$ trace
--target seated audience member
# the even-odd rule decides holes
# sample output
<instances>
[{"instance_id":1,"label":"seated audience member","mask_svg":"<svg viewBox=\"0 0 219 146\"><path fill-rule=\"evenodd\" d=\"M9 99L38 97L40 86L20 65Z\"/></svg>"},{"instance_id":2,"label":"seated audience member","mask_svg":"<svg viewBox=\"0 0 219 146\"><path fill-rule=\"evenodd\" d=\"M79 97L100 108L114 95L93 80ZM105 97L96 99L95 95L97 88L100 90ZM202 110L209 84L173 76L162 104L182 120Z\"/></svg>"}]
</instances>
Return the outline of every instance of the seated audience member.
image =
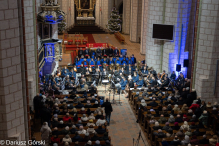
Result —
<instances>
[{"instance_id":1,"label":"seated audience member","mask_svg":"<svg viewBox=\"0 0 219 146\"><path fill-rule=\"evenodd\" d=\"M177 131L176 136L180 137L184 137L185 135L182 128L180 128L178 132Z\"/></svg>"},{"instance_id":2,"label":"seated audience member","mask_svg":"<svg viewBox=\"0 0 219 146\"><path fill-rule=\"evenodd\" d=\"M153 126L154 131L155 130L162 129L162 128L159 124L159 122L155 122L155 126Z\"/></svg>"},{"instance_id":3,"label":"seated audience member","mask_svg":"<svg viewBox=\"0 0 219 146\"><path fill-rule=\"evenodd\" d=\"M66 122L72 119L69 115L69 113L66 113L66 116L63 117L63 121Z\"/></svg>"},{"instance_id":4,"label":"seated audience member","mask_svg":"<svg viewBox=\"0 0 219 146\"><path fill-rule=\"evenodd\" d=\"M185 133L185 135L191 136L192 134L191 129L188 129Z\"/></svg>"},{"instance_id":5,"label":"seated audience member","mask_svg":"<svg viewBox=\"0 0 219 146\"><path fill-rule=\"evenodd\" d=\"M95 117L96 119L100 119L103 115L101 111L99 111Z\"/></svg>"},{"instance_id":6,"label":"seated audience member","mask_svg":"<svg viewBox=\"0 0 219 146\"><path fill-rule=\"evenodd\" d=\"M79 132L76 132L74 137L72 138L72 142L77 142L75 141L81 142L83 138L77 133Z\"/></svg>"},{"instance_id":7,"label":"seated audience member","mask_svg":"<svg viewBox=\"0 0 219 146\"><path fill-rule=\"evenodd\" d=\"M163 116L165 115L161 115L159 120L157 121L161 124L165 124L167 121L167 119Z\"/></svg>"},{"instance_id":8,"label":"seated audience member","mask_svg":"<svg viewBox=\"0 0 219 146\"><path fill-rule=\"evenodd\" d=\"M179 127L178 122L175 122L173 127L171 128L174 130L179 130L180 129L180 125Z\"/></svg>"},{"instance_id":9,"label":"seated audience member","mask_svg":"<svg viewBox=\"0 0 219 146\"><path fill-rule=\"evenodd\" d=\"M93 113L91 113L88 118L88 120L92 120L90 119L95 120L95 117Z\"/></svg>"},{"instance_id":10,"label":"seated audience member","mask_svg":"<svg viewBox=\"0 0 219 146\"><path fill-rule=\"evenodd\" d=\"M162 138L166 137L165 133L163 133L161 129L158 129L158 132L156 132L152 133L158 137L158 138Z\"/></svg>"},{"instance_id":11,"label":"seated audience member","mask_svg":"<svg viewBox=\"0 0 219 146\"><path fill-rule=\"evenodd\" d=\"M60 132L57 127L54 127L54 130L52 131L52 135L60 135Z\"/></svg>"},{"instance_id":12,"label":"seated audience member","mask_svg":"<svg viewBox=\"0 0 219 146\"><path fill-rule=\"evenodd\" d=\"M92 143L93 142L89 140L85 145L86 146L93 146Z\"/></svg>"},{"instance_id":13,"label":"seated audience member","mask_svg":"<svg viewBox=\"0 0 219 146\"><path fill-rule=\"evenodd\" d=\"M92 106L89 100L87 100L87 105L86 103L85 108L92 108Z\"/></svg>"},{"instance_id":14,"label":"seated audience member","mask_svg":"<svg viewBox=\"0 0 219 146\"><path fill-rule=\"evenodd\" d=\"M148 106L153 106L154 107L158 106L158 103L156 102L156 98L153 98L153 101L148 104Z\"/></svg>"},{"instance_id":15,"label":"seated audience member","mask_svg":"<svg viewBox=\"0 0 219 146\"><path fill-rule=\"evenodd\" d=\"M208 140L206 135L203 135L203 138L199 140L199 144L209 144L209 138Z\"/></svg>"},{"instance_id":16,"label":"seated audience member","mask_svg":"<svg viewBox=\"0 0 219 146\"><path fill-rule=\"evenodd\" d=\"M64 128L66 126L63 121L60 121L58 127L59 128Z\"/></svg>"},{"instance_id":17,"label":"seated audience member","mask_svg":"<svg viewBox=\"0 0 219 146\"><path fill-rule=\"evenodd\" d=\"M100 141L98 140L94 142L96 143L92 146L101 146L100 143Z\"/></svg>"},{"instance_id":18,"label":"seated audience member","mask_svg":"<svg viewBox=\"0 0 219 146\"><path fill-rule=\"evenodd\" d=\"M90 119L87 124L86 126L88 126L88 127L92 125L94 128L95 124L93 123L93 119Z\"/></svg>"},{"instance_id":19,"label":"seated audience member","mask_svg":"<svg viewBox=\"0 0 219 146\"><path fill-rule=\"evenodd\" d=\"M95 103L92 108L98 108L99 106L99 105L98 101L95 101Z\"/></svg>"},{"instance_id":20,"label":"seated audience member","mask_svg":"<svg viewBox=\"0 0 219 146\"><path fill-rule=\"evenodd\" d=\"M170 145L176 145L176 146L181 144L181 142L176 135L173 140L174 141L171 141Z\"/></svg>"},{"instance_id":21,"label":"seated audience member","mask_svg":"<svg viewBox=\"0 0 219 146\"><path fill-rule=\"evenodd\" d=\"M154 117L155 116L151 116L149 123L151 124L155 124L155 122L157 122ZM149 112L148 111L148 113L149 113Z\"/></svg>"},{"instance_id":22,"label":"seated audience member","mask_svg":"<svg viewBox=\"0 0 219 146\"><path fill-rule=\"evenodd\" d=\"M98 127L95 131L99 134L103 134L107 131L103 128L102 129L102 125L98 126Z\"/></svg>"},{"instance_id":23,"label":"seated audience member","mask_svg":"<svg viewBox=\"0 0 219 146\"><path fill-rule=\"evenodd\" d=\"M77 105L76 104L75 108L80 108L84 107L84 104L83 104L79 101Z\"/></svg>"},{"instance_id":24,"label":"seated audience member","mask_svg":"<svg viewBox=\"0 0 219 146\"><path fill-rule=\"evenodd\" d=\"M180 128L184 130L188 130L189 129L189 125L187 121L183 121L185 122L183 124Z\"/></svg>"},{"instance_id":25,"label":"seated audience member","mask_svg":"<svg viewBox=\"0 0 219 146\"><path fill-rule=\"evenodd\" d=\"M68 142L68 143L72 143L72 140L68 134L62 139L62 141L63 143Z\"/></svg>"},{"instance_id":26,"label":"seated audience member","mask_svg":"<svg viewBox=\"0 0 219 146\"><path fill-rule=\"evenodd\" d=\"M78 124L77 122L76 127L80 128L78 127L82 126L83 126L83 125L81 120L78 120Z\"/></svg>"},{"instance_id":27,"label":"seated audience member","mask_svg":"<svg viewBox=\"0 0 219 146\"><path fill-rule=\"evenodd\" d=\"M75 125L74 124L70 130L70 133L73 134L74 134L78 131Z\"/></svg>"},{"instance_id":28,"label":"seated audience member","mask_svg":"<svg viewBox=\"0 0 219 146\"><path fill-rule=\"evenodd\" d=\"M203 114L199 117L199 121L205 126L207 126L208 122L208 115L207 111L203 111Z\"/></svg>"},{"instance_id":29,"label":"seated audience member","mask_svg":"<svg viewBox=\"0 0 219 146\"><path fill-rule=\"evenodd\" d=\"M71 134L69 130L69 127L67 126L66 125L65 129L62 130L61 133L63 135Z\"/></svg>"},{"instance_id":30,"label":"seated audience member","mask_svg":"<svg viewBox=\"0 0 219 146\"><path fill-rule=\"evenodd\" d=\"M80 111L77 113L82 114L86 114L85 108L83 106Z\"/></svg>"},{"instance_id":31,"label":"seated audience member","mask_svg":"<svg viewBox=\"0 0 219 146\"><path fill-rule=\"evenodd\" d=\"M102 115L101 118L97 120L96 124L97 126L104 125L105 125L106 121Z\"/></svg>"},{"instance_id":32,"label":"seated audience member","mask_svg":"<svg viewBox=\"0 0 219 146\"><path fill-rule=\"evenodd\" d=\"M54 119L51 124L52 124L52 127L58 127L59 123L58 118L54 118Z\"/></svg>"},{"instance_id":33,"label":"seated audience member","mask_svg":"<svg viewBox=\"0 0 219 146\"><path fill-rule=\"evenodd\" d=\"M88 116L87 118L86 114L83 114L82 118L81 116L81 121L84 122L88 121Z\"/></svg>"},{"instance_id":34,"label":"seated audience member","mask_svg":"<svg viewBox=\"0 0 219 146\"><path fill-rule=\"evenodd\" d=\"M86 130L82 127L84 126L80 126L79 129L80 130L76 133L81 134L86 134Z\"/></svg>"},{"instance_id":35,"label":"seated audience member","mask_svg":"<svg viewBox=\"0 0 219 146\"><path fill-rule=\"evenodd\" d=\"M87 133L92 134L96 133L95 132L94 126L92 125L91 124L87 130Z\"/></svg>"},{"instance_id":36,"label":"seated audience member","mask_svg":"<svg viewBox=\"0 0 219 146\"><path fill-rule=\"evenodd\" d=\"M199 144L199 140L198 140L196 135L193 135L190 140L190 144L194 145L198 145Z\"/></svg>"},{"instance_id":37,"label":"seated audience member","mask_svg":"<svg viewBox=\"0 0 219 146\"><path fill-rule=\"evenodd\" d=\"M169 146L169 143L165 140L167 139L163 138L161 143L162 145L163 146Z\"/></svg>"},{"instance_id":38,"label":"seated audience member","mask_svg":"<svg viewBox=\"0 0 219 146\"><path fill-rule=\"evenodd\" d=\"M182 145L188 145L190 141L189 138L189 136L185 135L185 137L181 142Z\"/></svg>"},{"instance_id":39,"label":"seated audience member","mask_svg":"<svg viewBox=\"0 0 219 146\"><path fill-rule=\"evenodd\" d=\"M183 121L183 120L179 114L178 114L175 120L175 122L182 123Z\"/></svg>"},{"instance_id":40,"label":"seated audience member","mask_svg":"<svg viewBox=\"0 0 219 146\"><path fill-rule=\"evenodd\" d=\"M218 137L216 136L218 135L213 135L213 137L209 139L209 143L211 146L215 146L217 142Z\"/></svg>"},{"instance_id":41,"label":"seated audience member","mask_svg":"<svg viewBox=\"0 0 219 146\"><path fill-rule=\"evenodd\" d=\"M57 135L53 135L51 138L51 143L54 144L55 143L60 144L61 143L61 139L60 138L59 139Z\"/></svg>"},{"instance_id":42,"label":"seated audience member","mask_svg":"<svg viewBox=\"0 0 219 146\"><path fill-rule=\"evenodd\" d=\"M90 139L91 141L91 137L89 133L86 133L85 136L82 141L85 142L89 141Z\"/></svg>"},{"instance_id":43,"label":"seated audience member","mask_svg":"<svg viewBox=\"0 0 219 146\"><path fill-rule=\"evenodd\" d=\"M175 121L175 119L173 115L170 115L170 118L168 120L169 123L174 123Z\"/></svg>"},{"instance_id":44,"label":"seated audience member","mask_svg":"<svg viewBox=\"0 0 219 146\"><path fill-rule=\"evenodd\" d=\"M169 122L166 122L164 127L161 129L166 131L172 127L169 126Z\"/></svg>"},{"instance_id":45,"label":"seated audience member","mask_svg":"<svg viewBox=\"0 0 219 146\"><path fill-rule=\"evenodd\" d=\"M192 115L192 118L188 121L191 122L198 122L198 118L197 120L196 115Z\"/></svg>"},{"instance_id":46,"label":"seated audience member","mask_svg":"<svg viewBox=\"0 0 219 146\"><path fill-rule=\"evenodd\" d=\"M174 136L173 131L173 130L174 129L170 128L166 131L167 133L166 132L166 137L170 138L168 137L173 137Z\"/></svg>"}]
</instances>

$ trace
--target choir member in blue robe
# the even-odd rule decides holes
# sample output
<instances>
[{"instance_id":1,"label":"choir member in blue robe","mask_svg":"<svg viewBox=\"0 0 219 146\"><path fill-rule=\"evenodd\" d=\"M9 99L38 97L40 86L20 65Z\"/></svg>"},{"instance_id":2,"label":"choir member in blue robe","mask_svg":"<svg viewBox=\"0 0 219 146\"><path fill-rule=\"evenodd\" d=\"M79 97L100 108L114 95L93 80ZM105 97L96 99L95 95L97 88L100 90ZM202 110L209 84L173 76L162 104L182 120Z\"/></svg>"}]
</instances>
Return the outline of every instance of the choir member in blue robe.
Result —
<instances>
[{"instance_id":1,"label":"choir member in blue robe","mask_svg":"<svg viewBox=\"0 0 219 146\"><path fill-rule=\"evenodd\" d=\"M114 64L113 58L111 57L108 62L108 65Z\"/></svg>"},{"instance_id":2,"label":"choir member in blue robe","mask_svg":"<svg viewBox=\"0 0 219 146\"><path fill-rule=\"evenodd\" d=\"M139 74L138 76L136 72L134 72L134 76L132 78L134 83L137 83L139 80Z\"/></svg>"},{"instance_id":3,"label":"choir member in blue robe","mask_svg":"<svg viewBox=\"0 0 219 146\"><path fill-rule=\"evenodd\" d=\"M98 57L95 64L98 66L102 65L101 64L101 62L99 58Z\"/></svg>"},{"instance_id":4,"label":"choir member in blue robe","mask_svg":"<svg viewBox=\"0 0 219 146\"><path fill-rule=\"evenodd\" d=\"M134 55L133 53L131 58L132 62L132 64L133 66L136 62L136 57L135 59Z\"/></svg>"},{"instance_id":5,"label":"choir member in blue robe","mask_svg":"<svg viewBox=\"0 0 219 146\"><path fill-rule=\"evenodd\" d=\"M125 58L125 56L121 62L122 64L126 64L127 66L127 62Z\"/></svg>"},{"instance_id":6,"label":"choir member in blue robe","mask_svg":"<svg viewBox=\"0 0 219 146\"><path fill-rule=\"evenodd\" d=\"M144 66L142 70L141 69L142 74L148 74L148 71L146 67Z\"/></svg>"},{"instance_id":7,"label":"choir member in blue robe","mask_svg":"<svg viewBox=\"0 0 219 146\"><path fill-rule=\"evenodd\" d=\"M82 62L84 61L84 57L82 56L80 59L81 63Z\"/></svg>"},{"instance_id":8,"label":"choir member in blue robe","mask_svg":"<svg viewBox=\"0 0 219 146\"><path fill-rule=\"evenodd\" d=\"M89 64L87 60L86 59L85 57L84 60L82 63L83 64L85 68L87 68Z\"/></svg>"},{"instance_id":9,"label":"choir member in blue robe","mask_svg":"<svg viewBox=\"0 0 219 146\"><path fill-rule=\"evenodd\" d=\"M73 68L69 74L70 77L72 77L76 78L76 72L74 72Z\"/></svg>"},{"instance_id":10,"label":"choir member in blue robe","mask_svg":"<svg viewBox=\"0 0 219 146\"><path fill-rule=\"evenodd\" d=\"M95 62L92 57L91 60L89 63L90 66L91 64L92 68L95 64Z\"/></svg>"},{"instance_id":11,"label":"choir member in blue robe","mask_svg":"<svg viewBox=\"0 0 219 146\"><path fill-rule=\"evenodd\" d=\"M92 60L91 59L89 55L87 59L88 63Z\"/></svg>"},{"instance_id":12,"label":"choir member in blue robe","mask_svg":"<svg viewBox=\"0 0 219 146\"><path fill-rule=\"evenodd\" d=\"M133 65L132 64L132 60L129 58L128 57L127 64Z\"/></svg>"},{"instance_id":13,"label":"choir member in blue robe","mask_svg":"<svg viewBox=\"0 0 219 146\"><path fill-rule=\"evenodd\" d=\"M124 56L120 55L119 59L122 63L123 59L123 57Z\"/></svg>"},{"instance_id":14,"label":"choir member in blue robe","mask_svg":"<svg viewBox=\"0 0 219 146\"><path fill-rule=\"evenodd\" d=\"M115 65L116 60L118 59L114 56L113 59Z\"/></svg>"},{"instance_id":15,"label":"choir member in blue robe","mask_svg":"<svg viewBox=\"0 0 219 146\"><path fill-rule=\"evenodd\" d=\"M119 58L118 56L115 62L115 64L117 64L121 65L121 60L120 62Z\"/></svg>"},{"instance_id":16,"label":"choir member in blue robe","mask_svg":"<svg viewBox=\"0 0 219 146\"><path fill-rule=\"evenodd\" d=\"M109 63L107 62L106 58L104 58L101 63L103 66L104 63L107 64Z\"/></svg>"}]
</instances>

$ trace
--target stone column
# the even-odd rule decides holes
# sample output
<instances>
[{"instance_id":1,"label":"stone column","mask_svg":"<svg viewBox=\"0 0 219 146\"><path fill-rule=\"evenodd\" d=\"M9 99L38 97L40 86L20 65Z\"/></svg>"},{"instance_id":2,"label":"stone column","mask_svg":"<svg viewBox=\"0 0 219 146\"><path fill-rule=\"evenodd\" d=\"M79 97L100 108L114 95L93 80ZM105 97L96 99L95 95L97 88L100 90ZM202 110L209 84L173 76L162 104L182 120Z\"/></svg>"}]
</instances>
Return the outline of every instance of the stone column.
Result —
<instances>
[{"instance_id":1,"label":"stone column","mask_svg":"<svg viewBox=\"0 0 219 146\"><path fill-rule=\"evenodd\" d=\"M93 9L93 4L92 0L90 0L90 9Z\"/></svg>"},{"instance_id":2,"label":"stone column","mask_svg":"<svg viewBox=\"0 0 219 146\"><path fill-rule=\"evenodd\" d=\"M205 101L209 101L211 102L218 101L219 96L219 92L218 82L216 82L216 94L214 94L214 90L216 71L216 65L217 61L219 58L219 36L218 38L219 32L219 1L213 1L215 0L210 1L200 0L199 11L200 9L199 23L195 25L199 28L198 35L197 52L196 70L195 83L195 88L198 95L199 96Z\"/></svg>"},{"instance_id":3,"label":"stone column","mask_svg":"<svg viewBox=\"0 0 219 146\"><path fill-rule=\"evenodd\" d=\"M142 0L131 0L131 17L130 21L132 22L129 22L133 25L130 25L130 41L135 42L139 42L139 38L141 37L141 22L142 16L141 18L142 12Z\"/></svg>"},{"instance_id":4,"label":"stone column","mask_svg":"<svg viewBox=\"0 0 219 146\"><path fill-rule=\"evenodd\" d=\"M123 2L123 19L122 32L125 34L130 34L130 25L131 11L130 12L131 8L131 0L126 0L124 1Z\"/></svg>"}]
</instances>

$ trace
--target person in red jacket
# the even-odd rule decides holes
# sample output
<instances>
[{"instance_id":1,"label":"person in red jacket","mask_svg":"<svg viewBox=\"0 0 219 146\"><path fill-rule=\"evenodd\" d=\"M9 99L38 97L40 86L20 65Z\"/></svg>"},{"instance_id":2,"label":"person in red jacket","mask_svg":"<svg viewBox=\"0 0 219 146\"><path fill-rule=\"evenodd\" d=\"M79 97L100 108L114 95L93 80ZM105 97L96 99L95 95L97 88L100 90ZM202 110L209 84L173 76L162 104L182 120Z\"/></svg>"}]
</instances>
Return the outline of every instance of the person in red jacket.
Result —
<instances>
[{"instance_id":1,"label":"person in red jacket","mask_svg":"<svg viewBox=\"0 0 219 146\"><path fill-rule=\"evenodd\" d=\"M66 122L70 120L72 120L72 119L69 115L69 113L66 113L66 116L63 117L63 121Z\"/></svg>"},{"instance_id":2,"label":"person in red jacket","mask_svg":"<svg viewBox=\"0 0 219 146\"><path fill-rule=\"evenodd\" d=\"M194 110L193 111L194 113L196 109L200 107L198 103L197 105L197 101L194 101L192 105L191 104L190 109Z\"/></svg>"},{"instance_id":3,"label":"person in red jacket","mask_svg":"<svg viewBox=\"0 0 219 146\"><path fill-rule=\"evenodd\" d=\"M57 135L53 135L55 136L51 137L51 143L54 144L55 143L60 144L61 142L60 137L59 139Z\"/></svg>"}]
</instances>

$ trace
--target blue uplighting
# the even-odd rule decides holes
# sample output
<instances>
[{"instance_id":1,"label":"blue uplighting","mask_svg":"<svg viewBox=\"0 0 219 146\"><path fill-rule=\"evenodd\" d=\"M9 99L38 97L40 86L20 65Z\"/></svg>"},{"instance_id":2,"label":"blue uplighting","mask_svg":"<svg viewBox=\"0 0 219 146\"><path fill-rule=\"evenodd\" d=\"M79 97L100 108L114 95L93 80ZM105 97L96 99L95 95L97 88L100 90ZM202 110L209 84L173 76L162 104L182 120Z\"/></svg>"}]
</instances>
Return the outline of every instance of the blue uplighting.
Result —
<instances>
[{"instance_id":1,"label":"blue uplighting","mask_svg":"<svg viewBox=\"0 0 219 146\"><path fill-rule=\"evenodd\" d=\"M44 46L45 52L44 50L45 54L45 62L53 62L55 58L55 46L54 48L55 43L47 43L43 44L46 46Z\"/></svg>"},{"instance_id":2,"label":"blue uplighting","mask_svg":"<svg viewBox=\"0 0 219 146\"><path fill-rule=\"evenodd\" d=\"M54 18L55 19L52 15L46 15L45 18L46 18L45 21L47 23L54 24L59 23L63 21L63 16L61 15L59 15L57 20L55 22Z\"/></svg>"},{"instance_id":3,"label":"blue uplighting","mask_svg":"<svg viewBox=\"0 0 219 146\"><path fill-rule=\"evenodd\" d=\"M192 1L190 0L179 0L178 11L177 23L175 27L175 45L174 52L169 54L169 68L171 72L176 70L176 64L181 64L181 72L185 75L183 76L187 77L187 68L185 67L183 67L184 59L188 59L189 52L185 52L187 34L189 22L191 7ZM180 40L181 37L181 42Z\"/></svg>"}]
</instances>

